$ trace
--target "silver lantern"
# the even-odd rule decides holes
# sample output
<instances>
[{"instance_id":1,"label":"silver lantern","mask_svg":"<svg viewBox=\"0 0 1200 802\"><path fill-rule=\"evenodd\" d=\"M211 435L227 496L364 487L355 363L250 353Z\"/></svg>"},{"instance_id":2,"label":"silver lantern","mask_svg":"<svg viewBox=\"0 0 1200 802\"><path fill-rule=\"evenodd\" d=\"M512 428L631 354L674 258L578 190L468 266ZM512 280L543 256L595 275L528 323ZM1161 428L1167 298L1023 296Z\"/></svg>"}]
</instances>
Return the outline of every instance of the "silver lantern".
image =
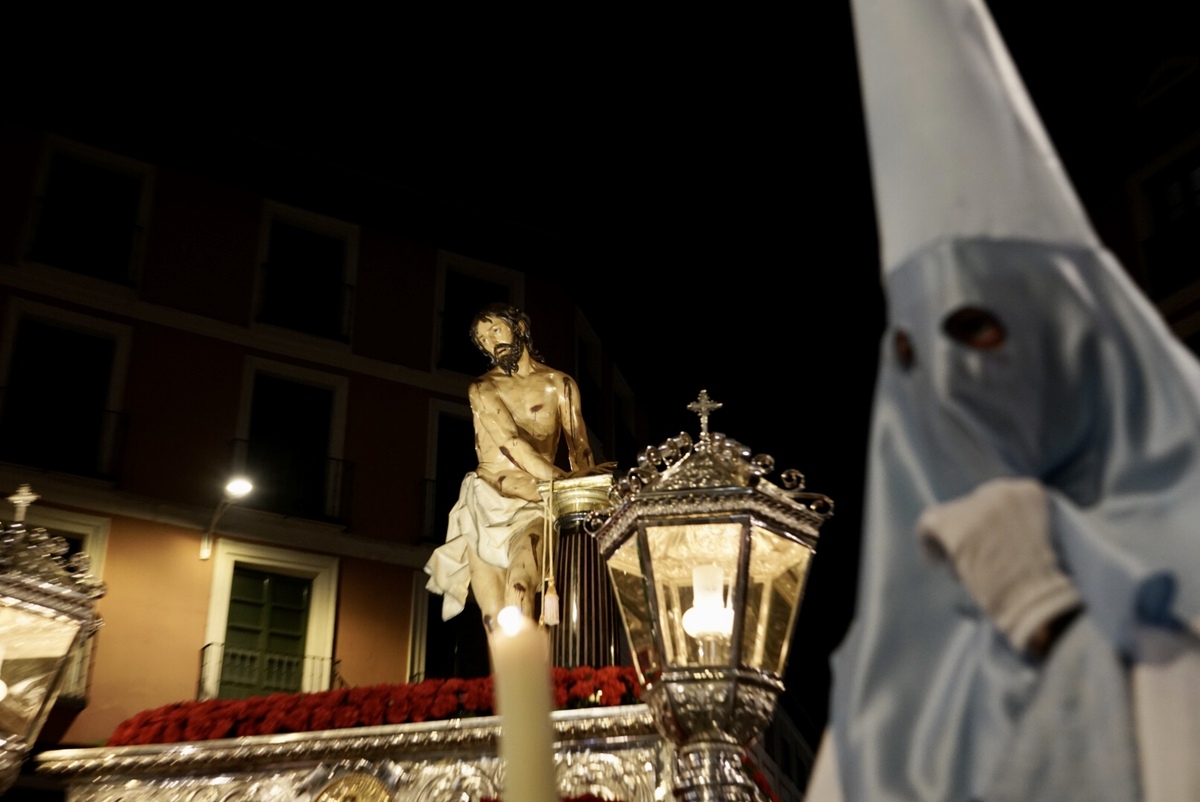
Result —
<instances>
[{"instance_id":1,"label":"silver lantern","mask_svg":"<svg viewBox=\"0 0 1200 802\"><path fill-rule=\"evenodd\" d=\"M590 522L609 572L646 700L664 737L675 743L675 794L684 801L755 800L755 786L741 765L745 749L770 723L779 693L797 613L822 523L833 513L829 497L803 492L803 478L796 470L783 473L781 488L766 479L775 461L768 455L753 456L746 446L708 429L708 413L720 407L704 393L688 407L700 414L701 434L695 443L686 433L643 452L634 468L614 486L615 507Z\"/></svg>"},{"instance_id":2,"label":"silver lantern","mask_svg":"<svg viewBox=\"0 0 1200 802\"><path fill-rule=\"evenodd\" d=\"M39 528L27 528L24 523L25 509L36 497L25 484L9 499L16 508L13 522L0 531L0 793L8 789L19 775L22 762L37 737L57 697L72 653L81 647L100 625L94 605L105 589L89 575L87 557L81 553L66 559L67 543Z\"/></svg>"}]
</instances>

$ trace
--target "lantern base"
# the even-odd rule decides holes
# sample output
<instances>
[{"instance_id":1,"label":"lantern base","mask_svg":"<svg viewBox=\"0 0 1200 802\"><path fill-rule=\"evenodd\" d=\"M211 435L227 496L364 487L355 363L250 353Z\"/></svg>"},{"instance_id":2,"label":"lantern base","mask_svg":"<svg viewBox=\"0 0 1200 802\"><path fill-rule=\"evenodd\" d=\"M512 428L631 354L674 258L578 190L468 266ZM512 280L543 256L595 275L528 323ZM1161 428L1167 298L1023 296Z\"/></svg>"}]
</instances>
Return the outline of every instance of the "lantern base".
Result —
<instances>
[{"instance_id":1,"label":"lantern base","mask_svg":"<svg viewBox=\"0 0 1200 802\"><path fill-rule=\"evenodd\" d=\"M742 765L743 749L732 744L715 742L708 742L688 745L677 750L674 761L674 791L676 799L682 802L755 802L760 798L753 780L748 776Z\"/></svg>"},{"instance_id":2,"label":"lantern base","mask_svg":"<svg viewBox=\"0 0 1200 802\"><path fill-rule=\"evenodd\" d=\"M674 794L681 802L754 802L763 798L742 765L746 747L770 725L777 698L783 687L778 677L761 671L710 667L676 668L664 672L644 689L644 698L661 733L676 745Z\"/></svg>"},{"instance_id":3,"label":"lantern base","mask_svg":"<svg viewBox=\"0 0 1200 802\"><path fill-rule=\"evenodd\" d=\"M708 667L685 668L670 668L644 687L643 698L651 710L661 734L681 748L697 743L724 742L744 749L768 727L773 716L777 700L784 687L778 676L755 670Z\"/></svg>"}]
</instances>

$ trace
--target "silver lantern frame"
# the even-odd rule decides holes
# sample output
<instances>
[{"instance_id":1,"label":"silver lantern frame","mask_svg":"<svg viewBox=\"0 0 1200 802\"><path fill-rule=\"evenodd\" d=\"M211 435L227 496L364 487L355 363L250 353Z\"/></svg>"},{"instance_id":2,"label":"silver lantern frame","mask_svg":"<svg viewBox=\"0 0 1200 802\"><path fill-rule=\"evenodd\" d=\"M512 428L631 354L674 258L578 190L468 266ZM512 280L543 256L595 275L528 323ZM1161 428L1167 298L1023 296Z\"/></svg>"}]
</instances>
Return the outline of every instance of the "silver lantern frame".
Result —
<instances>
[{"instance_id":1,"label":"silver lantern frame","mask_svg":"<svg viewBox=\"0 0 1200 802\"><path fill-rule=\"evenodd\" d=\"M796 470L783 473L783 488L766 480L775 463L768 455L753 456L746 446L707 429L707 413L716 407L703 391L694 408L701 412L701 436L694 444L687 433L644 451L635 467L614 488L615 507L592 518L591 526L607 564L646 701L663 736L675 744L675 794L684 802L757 800L757 789L741 764L746 749L769 725L780 693L793 630L822 525L833 513L833 502L826 495L804 492L803 478ZM683 606L701 607L702 579L697 567L712 563L726 622L688 630Z\"/></svg>"},{"instance_id":2,"label":"silver lantern frame","mask_svg":"<svg viewBox=\"0 0 1200 802\"><path fill-rule=\"evenodd\" d=\"M0 670L0 795L16 781L25 757L32 748L60 692L71 658L102 624L96 610L96 601L105 594L105 586L90 575L88 555L79 553L66 560L66 541L38 527L29 528L23 523L27 506L39 497L24 484L9 500L16 508L13 522L0 529L0 645L3 649Z\"/></svg>"}]
</instances>

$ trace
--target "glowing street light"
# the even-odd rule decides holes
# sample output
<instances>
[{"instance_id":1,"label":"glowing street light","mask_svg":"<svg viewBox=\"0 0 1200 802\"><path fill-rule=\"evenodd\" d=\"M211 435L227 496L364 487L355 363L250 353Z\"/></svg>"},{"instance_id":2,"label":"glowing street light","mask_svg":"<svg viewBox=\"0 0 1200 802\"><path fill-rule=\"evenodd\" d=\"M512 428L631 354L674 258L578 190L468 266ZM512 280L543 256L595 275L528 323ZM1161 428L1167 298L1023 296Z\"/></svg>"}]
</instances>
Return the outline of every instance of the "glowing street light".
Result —
<instances>
[{"instance_id":1,"label":"glowing street light","mask_svg":"<svg viewBox=\"0 0 1200 802\"><path fill-rule=\"evenodd\" d=\"M213 537L217 523L230 506L246 496L253 490L253 484L247 477L238 476L230 479L224 487L224 496L215 511L206 531L202 537L200 552L200 559L205 560L211 558Z\"/></svg>"}]
</instances>

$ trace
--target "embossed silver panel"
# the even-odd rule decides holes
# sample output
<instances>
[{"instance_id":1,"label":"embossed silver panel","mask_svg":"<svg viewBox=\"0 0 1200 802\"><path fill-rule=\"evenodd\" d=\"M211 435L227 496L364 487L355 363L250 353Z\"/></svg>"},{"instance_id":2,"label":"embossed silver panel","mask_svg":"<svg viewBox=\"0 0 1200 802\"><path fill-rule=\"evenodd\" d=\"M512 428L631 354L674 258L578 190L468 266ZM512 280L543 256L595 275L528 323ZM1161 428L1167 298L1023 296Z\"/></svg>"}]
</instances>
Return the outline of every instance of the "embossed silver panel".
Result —
<instances>
[{"instance_id":1,"label":"embossed silver panel","mask_svg":"<svg viewBox=\"0 0 1200 802\"><path fill-rule=\"evenodd\" d=\"M504 768L497 756L498 718L485 718L168 745L66 750L43 753L38 760L38 772L69 781L69 802L326 802L323 792L338 793L339 781L354 774L372 778L371 789L386 788L388 802L476 802L501 795ZM669 788L670 747L660 738L646 706L637 705L598 710L559 711L553 714L557 739L556 769L560 791L565 797L591 793L603 799L627 802L653 802Z\"/></svg>"}]
</instances>

